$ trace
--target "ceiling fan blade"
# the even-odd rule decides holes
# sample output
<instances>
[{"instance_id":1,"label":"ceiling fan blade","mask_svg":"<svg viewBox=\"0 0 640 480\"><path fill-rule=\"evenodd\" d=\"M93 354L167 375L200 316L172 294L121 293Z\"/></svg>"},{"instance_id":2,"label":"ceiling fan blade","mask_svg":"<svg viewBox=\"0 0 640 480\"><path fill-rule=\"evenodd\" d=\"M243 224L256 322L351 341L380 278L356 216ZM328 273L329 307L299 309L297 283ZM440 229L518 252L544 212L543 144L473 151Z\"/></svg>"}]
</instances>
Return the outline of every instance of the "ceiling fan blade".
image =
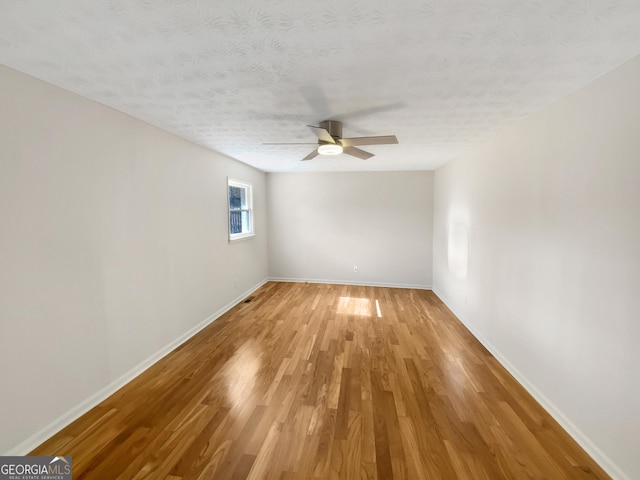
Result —
<instances>
[{"instance_id":1,"label":"ceiling fan blade","mask_svg":"<svg viewBox=\"0 0 640 480\"><path fill-rule=\"evenodd\" d=\"M395 135L390 135L388 136L357 137L353 138L343 138L339 140L340 144L344 147L367 145L399 144Z\"/></svg>"},{"instance_id":2,"label":"ceiling fan blade","mask_svg":"<svg viewBox=\"0 0 640 480\"><path fill-rule=\"evenodd\" d=\"M300 143L290 142L287 142L283 143L262 143L262 145L317 145L317 143L308 142Z\"/></svg>"},{"instance_id":3,"label":"ceiling fan blade","mask_svg":"<svg viewBox=\"0 0 640 480\"><path fill-rule=\"evenodd\" d=\"M312 159L319 155L317 149L315 149L305 157L301 160L304 161L310 160Z\"/></svg>"},{"instance_id":4,"label":"ceiling fan blade","mask_svg":"<svg viewBox=\"0 0 640 480\"><path fill-rule=\"evenodd\" d=\"M326 129L309 125L306 126L317 136L319 140L329 143L333 143L334 144L336 143L334 139Z\"/></svg>"},{"instance_id":5,"label":"ceiling fan blade","mask_svg":"<svg viewBox=\"0 0 640 480\"><path fill-rule=\"evenodd\" d=\"M343 152L344 153L354 156L361 159L366 160L374 156L374 154L365 151L355 147L347 146L348 147L344 147Z\"/></svg>"}]
</instances>

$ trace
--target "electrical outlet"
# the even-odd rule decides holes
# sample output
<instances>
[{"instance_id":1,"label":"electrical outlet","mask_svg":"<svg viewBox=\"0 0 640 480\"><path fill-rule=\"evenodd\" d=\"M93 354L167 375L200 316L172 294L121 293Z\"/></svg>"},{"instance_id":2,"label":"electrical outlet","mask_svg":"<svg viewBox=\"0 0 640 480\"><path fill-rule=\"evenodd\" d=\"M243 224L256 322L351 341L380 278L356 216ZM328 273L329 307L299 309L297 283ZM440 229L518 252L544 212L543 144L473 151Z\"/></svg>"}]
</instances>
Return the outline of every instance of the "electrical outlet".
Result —
<instances>
[{"instance_id":1,"label":"electrical outlet","mask_svg":"<svg viewBox=\"0 0 640 480\"><path fill-rule=\"evenodd\" d=\"M234 279L233 281L233 285L235 289L238 285L238 279Z\"/></svg>"},{"instance_id":2,"label":"electrical outlet","mask_svg":"<svg viewBox=\"0 0 640 480\"><path fill-rule=\"evenodd\" d=\"M354 272L358 272L358 267L356 266L354 266L353 269Z\"/></svg>"}]
</instances>

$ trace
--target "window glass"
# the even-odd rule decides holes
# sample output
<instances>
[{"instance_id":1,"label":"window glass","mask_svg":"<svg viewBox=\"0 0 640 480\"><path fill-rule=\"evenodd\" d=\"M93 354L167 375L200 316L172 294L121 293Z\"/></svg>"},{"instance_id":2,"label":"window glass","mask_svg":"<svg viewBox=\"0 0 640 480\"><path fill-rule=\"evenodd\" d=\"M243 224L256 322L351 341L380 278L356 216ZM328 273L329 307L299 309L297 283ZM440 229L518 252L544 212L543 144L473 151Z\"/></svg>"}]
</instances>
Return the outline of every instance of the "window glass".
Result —
<instances>
[{"instance_id":1,"label":"window glass","mask_svg":"<svg viewBox=\"0 0 640 480\"><path fill-rule=\"evenodd\" d=\"M228 197L229 219L229 241L247 237L254 235L253 229L252 212L252 188L251 184L230 179L228 179Z\"/></svg>"}]
</instances>

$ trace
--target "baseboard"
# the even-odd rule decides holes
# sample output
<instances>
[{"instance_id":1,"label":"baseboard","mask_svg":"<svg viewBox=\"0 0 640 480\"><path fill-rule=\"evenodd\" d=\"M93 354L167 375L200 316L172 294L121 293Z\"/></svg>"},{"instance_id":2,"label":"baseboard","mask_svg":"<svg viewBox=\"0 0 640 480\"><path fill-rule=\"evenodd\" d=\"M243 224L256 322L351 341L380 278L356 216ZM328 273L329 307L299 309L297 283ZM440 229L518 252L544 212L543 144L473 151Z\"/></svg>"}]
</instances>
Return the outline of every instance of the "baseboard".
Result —
<instances>
[{"instance_id":1,"label":"baseboard","mask_svg":"<svg viewBox=\"0 0 640 480\"><path fill-rule=\"evenodd\" d=\"M309 279L291 278L281 277L271 277L267 280L275 282L302 283L334 284L341 285L349 285L364 286L381 287L394 288L415 289L430 290L433 288L429 285L409 284L379 283L377 282L361 282L346 280Z\"/></svg>"},{"instance_id":2,"label":"baseboard","mask_svg":"<svg viewBox=\"0 0 640 480\"><path fill-rule=\"evenodd\" d=\"M470 325L467 319L455 311L450 302L438 290L432 289L436 295L474 336L498 361L537 401L591 457L614 480L631 480L628 476L570 420L566 416L563 412L515 367L485 338L474 328Z\"/></svg>"},{"instance_id":3,"label":"baseboard","mask_svg":"<svg viewBox=\"0 0 640 480\"><path fill-rule=\"evenodd\" d=\"M5 456L20 456L25 455L81 416L106 399L126 384L142 373L179 346L187 341L269 281L265 279L240 295L204 320L124 374L49 424L45 427L3 454Z\"/></svg>"}]
</instances>

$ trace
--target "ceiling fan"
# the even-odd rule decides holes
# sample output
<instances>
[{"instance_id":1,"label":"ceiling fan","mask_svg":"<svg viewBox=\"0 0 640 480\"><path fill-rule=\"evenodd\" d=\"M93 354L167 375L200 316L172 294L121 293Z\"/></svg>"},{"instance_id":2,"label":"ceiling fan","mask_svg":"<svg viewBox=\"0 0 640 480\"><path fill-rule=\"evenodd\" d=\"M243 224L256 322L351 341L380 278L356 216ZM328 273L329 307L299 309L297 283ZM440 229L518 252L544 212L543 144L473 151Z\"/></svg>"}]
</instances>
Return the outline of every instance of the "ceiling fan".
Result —
<instances>
[{"instance_id":1,"label":"ceiling fan","mask_svg":"<svg viewBox=\"0 0 640 480\"><path fill-rule=\"evenodd\" d=\"M364 160L371 158L375 155L355 147L365 145L399 144L396 135L347 138L342 138L342 123L334 120L326 120L321 122L318 127L309 125L306 126L318 137L317 147L303 159L303 161L310 160L319 155L337 155L343 153L351 155ZM310 144L312 143L265 143L262 145L283 145Z\"/></svg>"}]
</instances>

